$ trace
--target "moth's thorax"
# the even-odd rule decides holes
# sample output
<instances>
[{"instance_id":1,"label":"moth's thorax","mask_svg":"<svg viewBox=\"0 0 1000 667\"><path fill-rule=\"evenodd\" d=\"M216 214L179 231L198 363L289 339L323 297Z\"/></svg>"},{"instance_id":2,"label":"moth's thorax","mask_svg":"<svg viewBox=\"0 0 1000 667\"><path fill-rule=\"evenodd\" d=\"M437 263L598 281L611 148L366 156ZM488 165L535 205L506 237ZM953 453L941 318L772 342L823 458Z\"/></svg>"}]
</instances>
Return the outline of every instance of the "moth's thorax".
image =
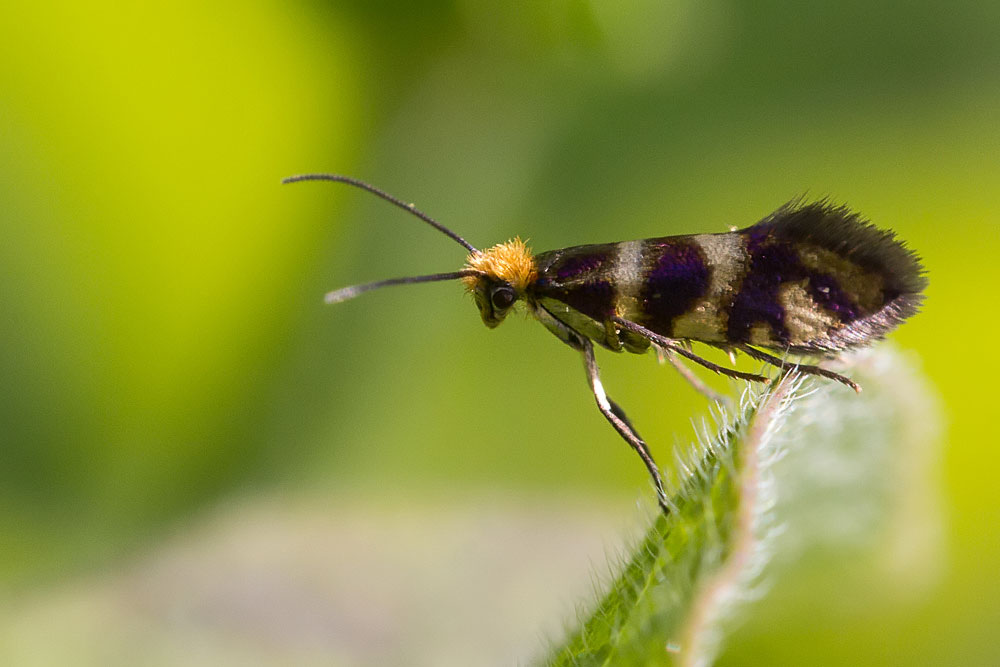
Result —
<instances>
[{"instance_id":1,"label":"moth's thorax","mask_svg":"<svg viewBox=\"0 0 1000 667\"><path fill-rule=\"evenodd\" d=\"M536 262L530 250L520 238L516 237L510 241L496 245L488 249L471 253L466 260L467 267L481 272L491 281L506 282L521 294L537 278L538 272ZM473 290L484 277L478 276L468 276L463 279L468 289Z\"/></svg>"}]
</instances>

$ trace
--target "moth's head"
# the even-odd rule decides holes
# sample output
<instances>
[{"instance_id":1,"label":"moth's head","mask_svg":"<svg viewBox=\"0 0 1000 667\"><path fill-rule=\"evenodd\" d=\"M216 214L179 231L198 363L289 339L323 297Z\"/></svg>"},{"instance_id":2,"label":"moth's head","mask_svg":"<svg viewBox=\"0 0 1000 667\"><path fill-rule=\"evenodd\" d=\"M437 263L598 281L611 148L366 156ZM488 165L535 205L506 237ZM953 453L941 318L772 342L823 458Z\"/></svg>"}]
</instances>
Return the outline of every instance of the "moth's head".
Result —
<instances>
[{"instance_id":1,"label":"moth's head","mask_svg":"<svg viewBox=\"0 0 1000 667\"><path fill-rule=\"evenodd\" d=\"M467 290L473 294L484 323L489 329L498 326L510 311L516 302L524 297L528 286L537 279L538 271L530 249L518 238L485 250L472 252L467 259L467 268L477 272L463 278Z\"/></svg>"}]
</instances>

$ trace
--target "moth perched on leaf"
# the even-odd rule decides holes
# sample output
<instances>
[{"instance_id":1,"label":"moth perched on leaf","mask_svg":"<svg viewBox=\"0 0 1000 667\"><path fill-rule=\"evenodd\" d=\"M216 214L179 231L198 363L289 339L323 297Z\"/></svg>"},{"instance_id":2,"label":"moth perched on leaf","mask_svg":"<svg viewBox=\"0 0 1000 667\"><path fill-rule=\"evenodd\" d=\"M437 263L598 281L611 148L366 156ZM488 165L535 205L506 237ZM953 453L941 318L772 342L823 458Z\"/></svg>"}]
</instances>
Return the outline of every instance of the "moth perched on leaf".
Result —
<instances>
[{"instance_id":1,"label":"moth perched on leaf","mask_svg":"<svg viewBox=\"0 0 1000 667\"><path fill-rule=\"evenodd\" d=\"M919 258L889 231L878 229L848 209L823 202L786 205L752 226L732 232L674 236L565 248L534 255L518 237L482 251L414 207L366 183L338 174L310 174L287 178L282 182L333 181L359 187L412 213L469 250L465 268L453 272L391 279L343 288L326 294L328 304L343 301L370 290L391 285L460 279L474 297L484 323L491 328L498 326L519 301L553 334L582 355L589 386L603 415L641 458L653 480L661 509L669 511L661 476L647 446L618 405L607 396L600 380L593 343L617 352L644 353L653 346L701 391L708 391L678 359L678 355L724 376L767 383L766 377L717 365L693 353L690 343L697 342L727 351L734 358L736 351L776 367L832 378L860 392L860 387L846 377L816 365L793 363L759 348L787 354L826 358L882 338L919 309L927 282Z\"/></svg>"}]
</instances>

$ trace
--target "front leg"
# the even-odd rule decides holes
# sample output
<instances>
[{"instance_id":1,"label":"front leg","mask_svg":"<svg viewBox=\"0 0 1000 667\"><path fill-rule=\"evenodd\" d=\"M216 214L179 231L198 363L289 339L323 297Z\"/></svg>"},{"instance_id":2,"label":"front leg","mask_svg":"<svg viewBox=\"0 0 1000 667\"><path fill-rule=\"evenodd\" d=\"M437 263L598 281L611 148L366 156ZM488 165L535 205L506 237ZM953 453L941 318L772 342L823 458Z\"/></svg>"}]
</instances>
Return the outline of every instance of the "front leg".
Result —
<instances>
[{"instance_id":1,"label":"front leg","mask_svg":"<svg viewBox=\"0 0 1000 667\"><path fill-rule=\"evenodd\" d=\"M639 455L650 474L656 491L658 504L667 516L671 513L659 470L652 457L646 444L638 434L621 408L607 396L600 379L592 342L583 335L557 318L541 305L537 305L533 313L550 331L566 344L582 353L589 385L601 412L621 436Z\"/></svg>"},{"instance_id":2,"label":"front leg","mask_svg":"<svg viewBox=\"0 0 1000 667\"><path fill-rule=\"evenodd\" d=\"M657 494L658 503L665 514L670 515L670 510L659 470L652 457L646 444L638 434L621 408L607 396L600 379L592 343L584 338L582 342L582 352L589 385L596 399L600 411L627 443L635 450L642 460L650 474Z\"/></svg>"}]
</instances>

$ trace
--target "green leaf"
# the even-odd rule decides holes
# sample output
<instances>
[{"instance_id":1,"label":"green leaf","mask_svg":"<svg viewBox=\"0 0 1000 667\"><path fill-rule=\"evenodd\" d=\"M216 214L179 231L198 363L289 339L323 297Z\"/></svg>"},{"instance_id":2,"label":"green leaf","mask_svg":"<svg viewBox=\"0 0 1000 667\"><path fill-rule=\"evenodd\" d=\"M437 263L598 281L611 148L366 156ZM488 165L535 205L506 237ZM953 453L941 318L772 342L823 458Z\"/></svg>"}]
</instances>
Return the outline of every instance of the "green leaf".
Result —
<instances>
[{"instance_id":1,"label":"green leaf","mask_svg":"<svg viewBox=\"0 0 1000 667\"><path fill-rule=\"evenodd\" d=\"M676 510L668 517L659 514L594 609L547 660L550 665L707 665L753 609L754 618L773 605L760 602L779 593L784 610L836 605L838 596L866 595L877 589L882 599L894 599L891 593L916 577L931 582L938 561L940 527L929 476L938 429L936 404L921 378L898 353L884 345L873 351L865 351L845 362L844 371L865 388L859 396L839 384L794 374L784 376L764 390L746 389L736 416L730 417L720 408L714 437L705 432L687 454L678 454L671 498ZM810 592L823 589L800 584L836 563L838 589L819 602ZM899 554L920 554L908 559Z\"/></svg>"}]
</instances>

